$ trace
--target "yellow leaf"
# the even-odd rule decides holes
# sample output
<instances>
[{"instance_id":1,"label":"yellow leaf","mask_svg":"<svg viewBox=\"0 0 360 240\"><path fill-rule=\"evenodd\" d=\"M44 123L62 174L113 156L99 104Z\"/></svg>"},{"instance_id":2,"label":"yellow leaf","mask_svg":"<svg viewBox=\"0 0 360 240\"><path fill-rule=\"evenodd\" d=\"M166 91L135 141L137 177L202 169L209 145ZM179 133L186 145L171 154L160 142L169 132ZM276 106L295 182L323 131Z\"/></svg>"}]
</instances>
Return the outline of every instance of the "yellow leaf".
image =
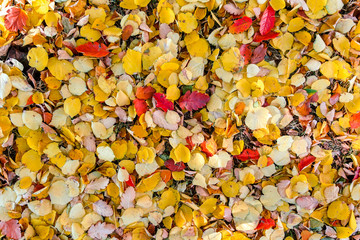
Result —
<instances>
[{"instance_id":1,"label":"yellow leaf","mask_svg":"<svg viewBox=\"0 0 360 240\"><path fill-rule=\"evenodd\" d=\"M332 202L329 206L327 212L328 217L333 219L344 220L348 219L350 215L350 211L349 208L346 203L340 200L339 200Z\"/></svg>"},{"instance_id":2,"label":"yellow leaf","mask_svg":"<svg viewBox=\"0 0 360 240\"><path fill-rule=\"evenodd\" d=\"M134 0L134 3L139 6L142 7L146 7L149 3L151 0Z\"/></svg>"},{"instance_id":3,"label":"yellow leaf","mask_svg":"<svg viewBox=\"0 0 360 240\"><path fill-rule=\"evenodd\" d=\"M137 153L137 161L140 163L152 163L154 161L156 153L154 148L144 147L146 146L141 146L138 152Z\"/></svg>"},{"instance_id":4,"label":"yellow leaf","mask_svg":"<svg viewBox=\"0 0 360 240\"><path fill-rule=\"evenodd\" d=\"M195 225L199 228L203 226L207 225L207 218L203 215L201 211L197 210L193 212L193 217Z\"/></svg>"},{"instance_id":5,"label":"yellow leaf","mask_svg":"<svg viewBox=\"0 0 360 240\"><path fill-rule=\"evenodd\" d=\"M341 37L335 38L333 40L333 45L335 49L336 50L343 56L347 58L349 57L350 46L350 42L347 37L343 36L339 36Z\"/></svg>"},{"instance_id":6,"label":"yellow leaf","mask_svg":"<svg viewBox=\"0 0 360 240\"><path fill-rule=\"evenodd\" d=\"M211 213L215 211L216 209L217 199L215 198L207 198L209 199L205 200L203 204L201 205L199 210L204 214L206 215Z\"/></svg>"},{"instance_id":7,"label":"yellow leaf","mask_svg":"<svg viewBox=\"0 0 360 240\"><path fill-rule=\"evenodd\" d=\"M32 179L28 176L25 177L20 180L19 187L22 189L27 189L31 186L32 182Z\"/></svg>"},{"instance_id":8,"label":"yellow leaf","mask_svg":"<svg viewBox=\"0 0 360 240\"><path fill-rule=\"evenodd\" d=\"M101 35L101 32L95 29L92 29L90 24L88 24L84 26L80 29L80 35L85 38L92 42L94 42L100 39Z\"/></svg>"},{"instance_id":9,"label":"yellow leaf","mask_svg":"<svg viewBox=\"0 0 360 240\"><path fill-rule=\"evenodd\" d=\"M68 61L64 60L59 60L55 57L53 57L48 60L48 64L47 66L51 74L57 78L59 80L65 80L69 79L69 75L71 74L74 69L73 65Z\"/></svg>"},{"instance_id":10,"label":"yellow leaf","mask_svg":"<svg viewBox=\"0 0 360 240\"><path fill-rule=\"evenodd\" d=\"M180 91L178 87L176 86L178 85L172 85L168 87L166 91L166 98L172 101L173 101L177 100L180 96Z\"/></svg>"},{"instance_id":11,"label":"yellow leaf","mask_svg":"<svg viewBox=\"0 0 360 240\"><path fill-rule=\"evenodd\" d=\"M169 24L175 21L175 15L172 9L168 7L163 7L165 8L161 8L159 16L160 18L160 23L164 23Z\"/></svg>"},{"instance_id":12,"label":"yellow leaf","mask_svg":"<svg viewBox=\"0 0 360 240\"><path fill-rule=\"evenodd\" d=\"M190 151L186 146L181 143L177 145L176 148L172 149L170 153L170 158L172 158L175 162L175 163L179 162L183 162L186 163L190 161L191 155Z\"/></svg>"},{"instance_id":13,"label":"yellow leaf","mask_svg":"<svg viewBox=\"0 0 360 240\"><path fill-rule=\"evenodd\" d=\"M275 11L285 8L286 4L284 0L270 0L270 4Z\"/></svg>"},{"instance_id":14,"label":"yellow leaf","mask_svg":"<svg viewBox=\"0 0 360 240\"><path fill-rule=\"evenodd\" d=\"M145 179L141 180L141 181L137 186L136 188L137 192L141 192L141 193L150 191L154 189L156 187L160 180L161 179L160 172L158 172Z\"/></svg>"},{"instance_id":15,"label":"yellow leaf","mask_svg":"<svg viewBox=\"0 0 360 240\"><path fill-rule=\"evenodd\" d=\"M327 0L307 0L307 4L309 8L312 12L313 13L315 14L321 10L326 6L327 2Z\"/></svg>"},{"instance_id":16,"label":"yellow leaf","mask_svg":"<svg viewBox=\"0 0 360 240\"><path fill-rule=\"evenodd\" d=\"M73 117L80 113L81 107L81 102L79 98L73 96L68 98L64 101L64 110L66 114L70 115L70 117Z\"/></svg>"},{"instance_id":17,"label":"yellow leaf","mask_svg":"<svg viewBox=\"0 0 360 240\"><path fill-rule=\"evenodd\" d=\"M221 188L224 195L228 197L235 197L239 192L240 187L239 184L233 181L229 181L221 185Z\"/></svg>"},{"instance_id":18,"label":"yellow leaf","mask_svg":"<svg viewBox=\"0 0 360 240\"><path fill-rule=\"evenodd\" d=\"M111 144L111 149L113 150L116 159L122 159L124 158L127 151L127 142L124 140L117 140Z\"/></svg>"},{"instance_id":19,"label":"yellow leaf","mask_svg":"<svg viewBox=\"0 0 360 240\"><path fill-rule=\"evenodd\" d=\"M36 0L31 2L33 7L34 7L35 11L40 14L45 14L49 11L49 7L50 1L46 0Z\"/></svg>"},{"instance_id":20,"label":"yellow leaf","mask_svg":"<svg viewBox=\"0 0 360 240\"><path fill-rule=\"evenodd\" d=\"M350 228L346 227L336 227L337 237L341 239L347 238L351 236L351 234L355 231Z\"/></svg>"},{"instance_id":21,"label":"yellow leaf","mask_svg":"<svg viewBox=\"0 0 360 240\"><path fill-rule=\"evenodd\" d=\"M292 19L289 23L288 29L286 29L290 32L295 32L301 30L305 25L305 23L303 19L299 17L295 17L297 18Z\"/></svg>"},{"instance_id":22,"label":"yellow leaf","mask_svg":"<svg viewBox=\"0 0 360 240\"><path fill-rule=\"evenodd\" d=\"M169 189L163 192L159 201L158 200L158 205L160 209L164 209L169 206L175 206L180 200L180 195L178 191L174 189L170 188Z\"/></svg>"},{"instance_id":23,"label":"yellow leaf","mask_svg":"<svg viewBox=\"0 0 360 240\"><path fill-rule=\"evenodd\" d=\"M31 67L35 67L38 71L42 71L47 66L48 62L48 54L44 48L42 47L35 47L37 48L32 48L28 53L27 58Z\"/></svg>"},{"instance_id":24,"label":"yellow leaf","mask_svg":"<svg viewBox=\"0 0 360 240\"><path fill-rule=\"evenodd\" d=\"M192 13L188 12L186 13L182 13L178 14L178 25L180 29L182 32L189 33L196 29L198 25L198 23L196 19L193 15Z\"/></svg>"},{"instance_id":25,"label":"yellow leaf","mask_svg":"<svg viewBox=\"0 0 360 240\"><path fill-rule=\"evenodd\" d=\"M354 211L351 211L351 213L349 223L349 227L354 231L355 231L357 227L357 223L355 218Z\"/></svg>"},{"instance_id":26,"label":"yellow leaf","mask_svg":"<svg viewBox=\"0 0 360 240\"><path fill-rule=\"evenodd\" d=\"M217 218L218 219L223 219L223 218L225 214L225 209L227 209L231 211L229 207L224 205L219 205L219 207L218 205L213 213L213 216Z\"/></svg>"},{"instance_id":27,"label":"yellow leaf","mask_svg":"<svg viewBox=\"0 0 360 240\"><path fill-rule=\"evenodd\" d=\"M229 71L229 72L233 71L237 71L237 70L240 66L240 52L239 48L238 48L233 47L228 50L224 52L220 58L222 65L225 71Z\"/></svg>"},{"instance_id":28,"label":"yellow leaf","mask_svg":"<svg viewBox=\"0 0 360 240\"><path fill-rule=\"evenodd\" d=\"M210 55L210 48L209 44L207 40L203 38L201 38L196 41L192 43L187 45L188 52L189 52L191 56L195 57L199 57L206 58Z\"/></svg>"},{"instance_id":29,"label":"yellow leaf","mask_svg":"<svg viewBox=\"0 0 360 240\"><path fill-rule=\"evenodd\" d=\"M126 54L123 59L123 67L126 73L130 75L134 74L135 73L140 73L142 68L141 67L141 62L142 55L140 52L130 49L128 50L127 50Z\"/></svg>"},{"instance_id":30,"label":"yellow leaf","mask_svg":"<svg viewBox=\"0 0 360 240\"><path fill-rule=\"evenodd\" d=\"M134 0L123 0L125 1L121 1L120 6L120 7L131 10L137 9L137 5L134 2Z\"/></svg>"},{"instance_id":31,"label":"yellow leaf","mask_svg":"<svg viewBox=\"0 0 360 240\"><path fill-rule=\"evenodd\" d=\"M21 160L23 164L25 164L27 168L29 168L31 171L36 172L40 170L42 168L43 164L41 161L41 156L34 150L29 150L23 155Z\"/></svg>"}]
</instances>

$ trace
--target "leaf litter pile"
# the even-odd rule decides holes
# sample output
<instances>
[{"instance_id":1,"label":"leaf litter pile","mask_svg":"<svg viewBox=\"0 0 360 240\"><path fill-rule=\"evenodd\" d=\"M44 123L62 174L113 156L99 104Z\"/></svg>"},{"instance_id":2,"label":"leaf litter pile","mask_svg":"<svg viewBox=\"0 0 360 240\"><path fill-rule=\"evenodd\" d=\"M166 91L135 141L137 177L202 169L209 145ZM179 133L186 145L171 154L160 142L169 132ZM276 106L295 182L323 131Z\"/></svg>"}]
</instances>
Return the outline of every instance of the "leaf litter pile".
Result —
<instances>
[{"instance_id":1,"label":"leaf litter pile","mask_svg":"<svg viewBox=\"0 0 360 240\"><path fill-rule=\"evenodd\" d=\"M360 3L352 0L158 0L90 0L0 0L0 228L1 235L8 239L118 239L221 240L360 239L360 32Z\"/></svg>"}]
</instances>

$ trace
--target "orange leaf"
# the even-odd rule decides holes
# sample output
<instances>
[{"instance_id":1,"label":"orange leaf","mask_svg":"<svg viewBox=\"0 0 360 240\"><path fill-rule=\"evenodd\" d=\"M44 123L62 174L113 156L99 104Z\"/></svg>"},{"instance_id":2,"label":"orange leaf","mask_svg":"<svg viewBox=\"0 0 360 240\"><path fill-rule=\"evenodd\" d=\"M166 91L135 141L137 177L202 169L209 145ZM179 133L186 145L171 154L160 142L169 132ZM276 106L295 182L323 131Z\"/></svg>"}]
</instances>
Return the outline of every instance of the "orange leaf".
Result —
<instances>
[{"instance_id":1,"label":"orange leaf","mask_svg":"<svg viewBox=\"0 0 360 240\"><path fill-rule=\"evenodd\" d=\"M150 99L156 91L155 89L149 86L143 86L145 87L141 87L137 88L136 93L136 98L144 100Z\"/></svg>"},{"instance_id":2,"label":"orange leaf","mask_svg":"<svg viewBox=\"0 0 360 240\"><path fill-rule=\"evenodd\" d=\"M252 19L246 16L244 16L239 19L235 20L233 24L230 26L229 31L230 33L234 34L241 33L249 29L252 24Z\"/></svg>"},{"instance_id":3,"label":"orange leaf","mask_svg":"<svg viewBox=\"0 0 360 240\"><path fill-rule=\"evenodd\" d=\"M48 112L44 112L43 115L44 122L48 124L51 122L52 118L52 114Z\"/></svg>"},{"instance_id":4,"label":"orange leaf","mask_svg":"<svg viewBox=\"0 0 360 240\"><path fill-rule=\"evenodd\" d=\"M350 119L349 123L351 128L354 129L359 128L360 126L360 111L359 113L353 114Z\"/></svg>"},{"instance_id":5,"label":"orange leaf","mask_svg":"<svg viewBox=\"0 0 360 240\"><path fill-rule=\"evenodd\" d=\"M237 115L241 115L243 113L246 106L244 102L238 102L235 106L235 112Z\"/></svg>"},{"instance_id":6,"label":"orange leaf","mask_svg":"<svg viewBox=\"0 0 360 240\"><path fill-rule=\"evenodd\" d=\"M163 182L164 181L166 183L171 180L172 175L170 170L160 169L162 170L156 170L155 173L160 172L160 176Z\"/></svg>"},{"instance_id":7,"label":"orange leaf","mask_svg":"<svg viewBox=\"0 0 360 240\"><path fill-rule=\"evenodd\" d=\"M7 11L7 15L5 17L5 27L10 31L14 31L23 30L24 27L28 18L26 12L21 9L17 7L12 7Z\"/></svg>"},{"instance_id":8,"label":"orange leaf","mask_svg":"<svg viewBox=\"0 0 360 240\"><path fill-rule=\"evenodd\" d=\"M140 99L136 99L133 101L136 112L138 116L140 116L148 110L148 106L145 100Z\"/></svg>"},{"instance_id":9,"label":"orange leaf","mask_svg":"<svg viewBox=\"0 0 360 240\"><path fill-rule=\"evenodd\" d=\"M107 56L110 52L107 49L106 45L102 43L101 44L96 42L89 42L76 47L76 49L77 51L82 53L86 56L95 57L103 57Z\"/></svg>"}]
</instances>

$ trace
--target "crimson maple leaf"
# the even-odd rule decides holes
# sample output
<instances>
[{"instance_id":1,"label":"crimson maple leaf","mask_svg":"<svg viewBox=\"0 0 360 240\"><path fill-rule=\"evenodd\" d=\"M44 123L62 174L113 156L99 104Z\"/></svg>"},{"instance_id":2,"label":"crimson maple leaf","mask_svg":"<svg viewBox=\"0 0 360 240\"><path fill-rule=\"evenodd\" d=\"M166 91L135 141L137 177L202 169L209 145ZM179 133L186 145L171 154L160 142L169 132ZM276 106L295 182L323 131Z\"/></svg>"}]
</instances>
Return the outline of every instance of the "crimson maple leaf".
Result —
<instances>
[{"instance_id":1,"label":"crimson maple leaf","mask_svg":"<svg viewBox=\"0 0 360 240\"><path fill-rule=\"evenodd\" d=\"M206 94L195 91L193 92L187 91L179 100L179 104L182 109L187 109L188 111L197 110L204 107L210 99L210 97Z\"/></svg>"},{"instance_id":2,"label":"crimson maple leaf","mask_svg":"<svg viewBox=\"0 0 360 240\"><path fill-rule=\"evenodd\" d=\"M166 95L162 93L155 93L153 96L156 101L156 107L158 107L162 109L163 111L167 112L169 110L174 110L174 106L173 102L172 102L167 99L166 100Z\"/></svg>"}]
</instances>

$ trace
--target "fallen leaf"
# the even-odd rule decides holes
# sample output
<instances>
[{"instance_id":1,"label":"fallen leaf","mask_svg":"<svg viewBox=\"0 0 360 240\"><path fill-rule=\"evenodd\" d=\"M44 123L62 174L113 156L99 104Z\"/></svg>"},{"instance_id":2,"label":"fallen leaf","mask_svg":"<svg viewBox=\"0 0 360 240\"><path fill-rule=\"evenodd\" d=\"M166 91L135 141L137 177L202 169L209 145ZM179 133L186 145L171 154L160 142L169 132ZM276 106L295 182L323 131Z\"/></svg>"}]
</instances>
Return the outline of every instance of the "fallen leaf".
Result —
<instances>
[{"instance_id":1,"label":"fallen leaf","mask_svg":"<svg viewBox=\"0 0 360 240\"><path fill-rule=\"evenodd\" d=\"M7 11L7 13L5 17L5 26L9 31L13 31L14 32L23 30L26 24L28 17L25 11L17 7L10 7Z\"/></svg>"},{"instance_id":2,"label":"fallen leaf","mask_svg":"<svg viewBox=\"0 0 360 240\"><path fill-rule=\"evenodd\" d=\"M115 231L115 229L116 229L114 224L110 224L103 222L104 223L99 222L95 225L92 225L88 231L88 235L92 238L97 239L103 239L107 238L108 235Z\"/></svg>"},{"instance_id":3,"label":"fallen leaf","mask_svg":"<svg viewBox=\"0 0 360 240\"><path fill-rule=\"evenodd\" d=\"M269 33L274 26L275 22L275 12L273 8L269 5L264 11L260 21L260 26L259 31L261 35L265 35Z\"/></svg>"},{"instance_id":4,"label":"fallen leaf","mask_svg":"<svg viewBox=\"0 0 360 240\"><path fill-rule=\"evenodd\" d=\"M84 54L84 56L97 57L103 57L107 56L110 52L107 49L106 45L102 43L94 42L90 42L83 44L76 47L76 50Z\"/></svg>"},{"instance_id":5,"label":"fallen leaf","mask_svg":"<svg viewBox=\"0 0 360 240\"><path fill-rule=\"evenodd\" d=\"M136 194L134 187L127 187L125 191L121 196L121 198L120 205L125 209L131 208L134 207L135 194Z\"/></svg>"},{"instance_id":6,"label":"fallen leaf","mask_svg":"<svg viewBox=\"0 0 360 240\"><path fill-rule=\"evenodd\" d=\"M18 222L18 220L12 219L11 220L5 221L0 221L0 225L1 233L2 234L9 238L14 239L20 239L21 237L21 231L20 226Z\"/></svg>"},{"instance_id":7,"label":"fallen leaf","mask_svg":"<svg viewBox=\"0 0 360 240\"><path fill-rule=\"evenodd\" d=\"M102 200L99 200L94 203L93 202L93 207L94 211L101 215L105 217L109 217L113 215L114 212L113 211L112 207L106 203L106 202Z\"/></svg>"},{"instance_id":8,"label":"fallen leaf","mask_svg":"<svg viewBox=\"0 0 360 240\"><path fill-rule=\"evenodd\" d=\"M252 24L252 19L248 17L244 16L234 21L234 22L229 28L229 32L233 34L241 33L244 32L249 29Z\"/></svg>"},{"instance_id":9,"label":"fallen leaf","mask_svg":"<svg viewBox=\"0 0 360 240\"><path fill-rule=\"evenodd\" d=\"M179 100L179 104L182 109L187 109L188 111L197 110L206 106L207 102L209 102L210 98L207 94L202 93L195 91L192 92L188 91L184 94L186 95L181 96Z\"/></svg>"},{"instance_id":10,"label":"fallen leaf","mask_svg":"<svg viewBox=\"0 0 360 240\"><path fill-rule=\"evenodd\" d=\"M174 104L170 101L166 99L166 95L162 93L155 93L153 96L156 102L156 107L158 107L162 109L163 111L167 112L169 110L174 110Z\"/></svg>"}]
</instances>

